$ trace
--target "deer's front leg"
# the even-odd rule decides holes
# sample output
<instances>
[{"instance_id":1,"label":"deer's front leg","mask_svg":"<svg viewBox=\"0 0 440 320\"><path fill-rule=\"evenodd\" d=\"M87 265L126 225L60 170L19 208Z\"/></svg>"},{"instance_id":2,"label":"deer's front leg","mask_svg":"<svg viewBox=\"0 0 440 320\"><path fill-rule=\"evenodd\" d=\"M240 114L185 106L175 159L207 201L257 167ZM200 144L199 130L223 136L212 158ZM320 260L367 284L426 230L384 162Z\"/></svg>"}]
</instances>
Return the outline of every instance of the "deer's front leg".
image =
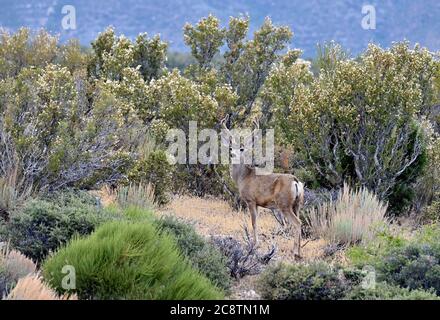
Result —
<instances>
[{"instance_id":1,"label":"deer's front leg","mask_svg":"<svg viewBox=\"0 0 440 320\"><path fill-rule=\"evenodd\" d=\"M253 231L254 244L256 245L258 243L257 224L257 217L258 213L257 206L255 203L248 203L248 207L251 215L251 219L252 223Z\"/></svg>"}]
</instances>

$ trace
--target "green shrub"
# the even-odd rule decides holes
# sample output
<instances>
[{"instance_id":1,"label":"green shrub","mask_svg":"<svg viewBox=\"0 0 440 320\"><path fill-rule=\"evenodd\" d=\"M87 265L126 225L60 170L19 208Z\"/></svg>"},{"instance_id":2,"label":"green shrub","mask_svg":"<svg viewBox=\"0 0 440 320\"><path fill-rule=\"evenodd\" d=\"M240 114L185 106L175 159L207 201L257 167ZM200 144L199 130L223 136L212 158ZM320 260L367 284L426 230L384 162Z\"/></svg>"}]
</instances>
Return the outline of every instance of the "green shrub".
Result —
<instances>
[{"instance_id":1,"label":"green shrub","mask_svg":"<svg viewBox=\"0 0 440 320\"><path fill-rule=\"evenodd\" d=\"M162 205L169 201L169 192L171 191L173 167L168 161L166 153L160 149L155 151L151 152L146 160L139 160L135 165L129 175L129 181L147 182L150 183L154 186L154 197L157 204Z\"/></svg>"},{"instance_id":2,"label":"green shrub","mask_svg":"<svg viewBox=\"0 0 440 320\"><path fill-rule=\"evenodd\" d=\"M264 299L277 300L334 300L343 298L354 285L360 283L361 279L361 273L356 271L352 272L345 272L338 268L334 268L324 263L302 264L289 265L281 263L273 267L268 268L262 275L259 282L259 291Z\"/></svg>"},{"instance_id":3,"label":"green shrub","mask_svg":"<svg viewBox=\"0 0 440 320\"><path fill-rule=\"evenodd\" d=\"M416 289L417 290L412 290L389 284L385 282L378 282L374 288L368 289L363 289L360 285L348 293L345 299L352 300L439 300L440 298L432 291L427 291Z\"/></svg>"},{"instance_id":4,"label":"green shrub","mask_svg":"<svg viewBox=\"0 0 440 320\"><path fill-rule=\"evenodd\" d=\"M440 195L438 195L434 201L428 206L424 207L421 213L421 215L422 221L435 222L439 222L440 220Z\"/></svg>"},{"instance_id":5,"label":"green shrub","mask_svg":"<svg viewBox=\"0 0 440 320\"><path fill-rule=\"evenodd\" d=\"M378 281L386 281L391 284L411 289L420 289L425 290L434 289L438 295L440 292L440 229L439 225L428 225L419 230L413 238L408 240L384 234L372 243L366 246L359 246L352 248L347 251L347 256L355 266L360 267L368 265L375 267Z\"/></svg>"},{"instance_id":6,"label":"green shrub","mask_svg":"<svg viewBox=\"0 0 440 320\"><path fill-rule=\"evenodd\" d=\"M407 241L398 235L394 235L386 231L382 231L384 232L378 234L376 238L367 244L359 245L351 247L346 250L346 255L350 262L355 266L361 268L366 265L374 265L380 260L383 255L387 254L396 248L399 248L407 245Z\"/></svg>"},{"instance_id":7,"label":"green shrub","mask_svg":"<svg viewBox=\"0 0 440 320\"><path fill-rule=\"evenodd\" d=\"M381 225L385 225L387 221L385 217L387 206L382 203L376 196L364 188L352 192L346 183L335 202L328 202L309 211L308 218L312 234L317 237L325 239L332 243L347 245L354 244L363 241L369 241L373 239L376 231L375 228Z\"/></svg>"},{"instance_id":8,"label":"green shrub","mask_svg":"<svg viewBox=\"0 0 440 320\"><path fill-rule=\"evenodd\" d=\"M97 229L91 236L81 239L77 238L61 249L44 263L43 268L44 277L52 287L60 293L66 292L61 285L63 276L62 269L64 265L72 265L76 272L76 288L70 293L77 293L79 298L104 299L218 299L223 297L220 291L194 269L189 264L179 253L172 238L159 232L152 223L123 221L106 223Z\"/></svg>"},{"instance_id":9,"label":"green shrub","mask_svg":"<svg viewBox=\"0 0 440 320\"><path fill-rule=\"evenodd\" d=\"M378 273L378 278L385 280L389 283L412 289L419 289L428 290L433 288L437 294L440 294L440 247L426 244L411 244L403 248L399 248L392 251L387 255L381 257L381 261L377 264L376 268Z\"/></svg>"},{"instance_id":10,"label":"green shrub","mask_svg":"<svg viewBox=\"0 0 440 320\"><path fill-rule=\"evenodd\" d=\"M61 207L82 207L86 206L95 207L99 207L101 206L99 198L91 194L86 191L73 189L66 189L66 190L58 192L49 193L42 196L43 199L55 204Z\"/></svg>"},{"instance_id":11,"label":"green shrub","mask_svg":"<svg viewBox=\"0 0 440 320\"><path fill-rule=\"evenodd\" d=\"M95 198L83 192L76 195L70 192L66 193L58 193L48 198L33 199L26 203L23 208L11 216L11 219L4 229L5 234L4 237L10 239L11 246L37 262L41 262L47 255L50 251L54 251L61 245L69 240L76 234L84 235L89 234L101 223L110 219L113 217L98 207Z\"/></svg>"},{"instance_id":12,"label":"green shrub","mask_svg":"<svg viewBox=\"0 0 440 320\"><path fill-rule=\"evenodd\" d=\"M206 241L200 236L195 231L192 227L179 221L175 218L170 216L166 216L158 220L159 228L169 233L176 239L178 247L185 256L189 259L193 266L199 270L203 274L215 285L223 289L228 290L231 285L231 278L230 278L227 266L227 259L214 245Z\"/></svg>"}]
</instances>

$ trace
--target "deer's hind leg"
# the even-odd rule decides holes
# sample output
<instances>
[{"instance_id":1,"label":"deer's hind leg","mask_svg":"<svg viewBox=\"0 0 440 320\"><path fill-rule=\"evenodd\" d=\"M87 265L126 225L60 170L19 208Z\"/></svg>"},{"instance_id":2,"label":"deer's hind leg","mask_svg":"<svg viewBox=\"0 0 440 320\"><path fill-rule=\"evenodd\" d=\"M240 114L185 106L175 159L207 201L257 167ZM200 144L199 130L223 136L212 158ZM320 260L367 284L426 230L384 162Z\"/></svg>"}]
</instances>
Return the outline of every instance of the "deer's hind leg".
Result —
<instances>
[{"instance_id":1,"label":"deer's hind leg","mask_svg":"<svg viewBox=\"0 0 440 320\"><path fill-rule=\"evenodd\" d=\"M296 259L297 258L301 258L301 253L300 255L301 247L301 222L297 215L296 215L291 207L283 209L283 212L294 232L294 246L293 251Z\"/></svg>"}]
</instances>

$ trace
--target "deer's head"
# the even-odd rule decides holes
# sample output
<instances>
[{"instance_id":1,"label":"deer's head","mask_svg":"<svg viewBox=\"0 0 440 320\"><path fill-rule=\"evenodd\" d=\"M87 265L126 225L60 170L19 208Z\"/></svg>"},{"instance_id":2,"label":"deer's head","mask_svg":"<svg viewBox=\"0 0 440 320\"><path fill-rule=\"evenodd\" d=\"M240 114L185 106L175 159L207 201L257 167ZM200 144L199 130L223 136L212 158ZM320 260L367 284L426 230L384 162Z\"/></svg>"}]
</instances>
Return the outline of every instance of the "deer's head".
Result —
<instances>
[{"instance_id":1,"label":"deer's head","mask_svg":"<svg viewBox=\"0 0 440 320\"><path fill-rule=\"evenodd\" d=\"M231 156L232 163L236 164L240 163L241 164L252 165L253 139L254 135L259 129L258 121L254 120L254 130L250 134L244 135L240 134L240 132L233 130L235 132L232 132L227 128L226 123L229 118L228 114L221 122L223 130L222 129L221 140L223 145L229 148Z\"/></svg>"}]
</instances>

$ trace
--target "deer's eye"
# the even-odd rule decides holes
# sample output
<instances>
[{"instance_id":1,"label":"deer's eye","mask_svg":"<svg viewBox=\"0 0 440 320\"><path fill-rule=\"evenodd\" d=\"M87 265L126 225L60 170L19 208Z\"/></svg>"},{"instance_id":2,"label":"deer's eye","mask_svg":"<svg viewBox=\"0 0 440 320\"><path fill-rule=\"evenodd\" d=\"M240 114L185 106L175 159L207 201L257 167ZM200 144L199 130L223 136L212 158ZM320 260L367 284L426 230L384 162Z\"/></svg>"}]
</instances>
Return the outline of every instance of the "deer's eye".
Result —
<instances>
[{"instance_id":1,"label":"deer's eye","mask_svg":"<svg viewBox=\"0 0 440 320\"><path fill-rule=\"evenodd\" d=\"M228 149L231 151L234 149L231 147Z\"/></svg>"},{"instance_id":2,"label":"deer's eye","mask_svg":"<svg viewBox=\"0 0 440 320\"><path fill-rule=\"evenodd\" d=\"M241 146L240 151L243 152L244 150L243 146L242 148Z\"/></svg>"}]
</instances>

